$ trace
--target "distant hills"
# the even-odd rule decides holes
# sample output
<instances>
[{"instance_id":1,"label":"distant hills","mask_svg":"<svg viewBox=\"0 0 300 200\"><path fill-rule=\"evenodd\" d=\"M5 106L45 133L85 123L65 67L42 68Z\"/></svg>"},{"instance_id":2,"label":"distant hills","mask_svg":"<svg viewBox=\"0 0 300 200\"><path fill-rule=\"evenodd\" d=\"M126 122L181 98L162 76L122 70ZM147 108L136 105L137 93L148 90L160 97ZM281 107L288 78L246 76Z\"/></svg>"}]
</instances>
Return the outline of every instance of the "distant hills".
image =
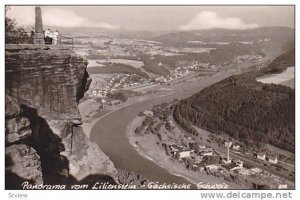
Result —
<instances>
[{"instance_id":1,"label":"distant hills","mask_svg":"<svg viewBox=\"0 0 300 200\"><path fill-rule=\"evenodd\" d=\"M190 97L179 102L174 111L174 118L184 127L188 129L192 124L217 134L225 133L234 138L249 142L269 143L283 149L293 152L295 151L295 90L284 86L272 84L263 84L256 81L256 77L270 72L276 68L282 70L288 66L294 66L294 51L291 50L277 58L269 64L267 68L257 72L252 72L233 76L213 85Z\"/></svg>"},{"instance_id":2,"label":"distant hills","mask_svg":"<svg viewBox=\"0 0 300 200\"><path fill-rule=\"evenodd\" d=\"M262 39L269 39L274 42L279 42L282 44L287 41L294 39L294 29L286 27L262 27L260 28L241 30L214 29L198 30L186 32L174 32L157 36L151 39L160 42L172 45L177 44L177 45L186 43L189 41L217 42L229 42L250 41L257 42Z\"/></svg>"},{"instance_id":3,"label":"distant hills","mask_svg":"<svg viewBox=\"0 0 300 200\"><path fill-rule=\"evenodd\" d=\"M104 35L109 36L132 39L139 39L152 40L172 45L177 44L182 44L188 41L220 42L250 41L256 41L260 39L268 38L272 39L276 41L281 40L289 40L294 39L294 29L287 27L263 27L252 29L239 30L219 29L206 29L202 30L180 31L175 30L173 31L140 31L121 29L112 30L108 29L98 28L85 28L75 27L71 28L61 27L45 27L54 30L58 29L61 33L70 34L83 34L87 35L90 34L95 37Z\"/></svg>"},{"instance_id":4,"label":"distant hills","mask_svg":"<svg viewBox=\"0 0 300 200\"><path fill-rule=\"evenodd\" d=\"M144 69L154 74L165 76L170 74L170 70L180 67L179 63L208 63L212 65L225 65L229 63L234 63L235 58L247 55L258 55L271 60L286 51L289 46L294 43L294 29L286 27L262 27L253 29L241 30L214 29L187 31L168 31L170 32L133 31L122 29L113 30L92 28L93 29L86 29L74 28L62 29L61 31L71 37L78 38L111 38L112 41L115 38L137 39L150 40L160 42L157 46L167 52L173 51L169 49L191 48L196 49L212 49L209 53L205 52L201 53L189 52L182 52L168 56L161 54L156 54L152 55L141 52L136 52L138 53L136 57L127 57L127 59L136 59L138 58L145 63ZM128 47L129 51L132 47ZM99 57L104 57L99 54ZM290 44L286 43L292 41Z\"/></svg>"}]
</instances>

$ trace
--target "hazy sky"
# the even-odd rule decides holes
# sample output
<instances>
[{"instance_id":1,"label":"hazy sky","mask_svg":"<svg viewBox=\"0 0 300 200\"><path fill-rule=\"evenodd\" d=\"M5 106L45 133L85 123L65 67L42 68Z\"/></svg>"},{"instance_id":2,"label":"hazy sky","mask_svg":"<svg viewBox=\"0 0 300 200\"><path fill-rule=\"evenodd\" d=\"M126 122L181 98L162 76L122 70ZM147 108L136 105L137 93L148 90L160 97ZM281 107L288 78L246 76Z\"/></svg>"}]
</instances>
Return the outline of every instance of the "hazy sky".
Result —
<instances>
[{"instance_id":1,"label":"hazy sky","mask_svg":"<svg viewBox=\"0 0 300 200\"><path fill-rule=\"evenodd\" d=\"M283 26L294 27L294 6L42 6L43 22L45 26L80 27L96 27L112 29L147 30L153 31L160 30L182 30L201 29L214 28L241 29L254 28L264 26ZM14 6L8 11L7 15L12 18L15 18L18 24L22 25L31 26L34 24L34 7L30 6Z\"/></svg>"}]
</instances>

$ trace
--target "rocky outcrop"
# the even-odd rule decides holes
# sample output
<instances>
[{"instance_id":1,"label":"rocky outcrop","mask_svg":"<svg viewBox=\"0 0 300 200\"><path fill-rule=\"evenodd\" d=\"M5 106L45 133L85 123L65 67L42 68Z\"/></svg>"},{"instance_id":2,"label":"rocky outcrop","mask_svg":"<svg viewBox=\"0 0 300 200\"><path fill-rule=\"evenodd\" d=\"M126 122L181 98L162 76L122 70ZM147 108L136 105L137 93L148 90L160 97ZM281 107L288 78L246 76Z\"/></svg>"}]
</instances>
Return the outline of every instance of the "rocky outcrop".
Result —
<instances>
[{"instance_id":1,"label":"rocky outcrop","mask_svg":"<svg viewBox=\"0 0 300 200\"><path fill-rule=\"evenodd\" d=\"M6 148L5 152L6 162L6 163L10 166L6 168L7 179L11 179L13 174L18 175L21 179L28 180L32 181L33 184L42 184L43 182L43 177L41 167L40 157L39 156L34 149L26 145L22 144L15 144ZM11 183L16 182L16 180L12 181L7 184L13 184ZM19 189L20 185L19 184L19 188L17 185L15 189Z\"/></svg>"},{"instance_id":2,"label":"rocky outcrop","mask_svg":"<svg viewBox=\"0 0 300 200\"><path fill-rule=\"evenodd\" d=\"M6 77L6 86L5 84L6 93L15 99L19 104L23 104L36 109L40 117L47 119L59 119L71 121L77 124L81 124L81 117L78 109L77 104L84 94L88 77L88 73L85 71L87 63L86 61L69 50L44 48L27 46L6 45L5 73Z\"/></svg>"},{"instance_id":3,"label":"rocky outcrop","mask_svg":"<svg viewBox=\"0 0 300 200\"><path fill-rule=\"evenodd\" d=\"M117 172L110 160L101 151L98 146L90 141L83 132L81 126L81 117L78 108L78 102L88 88L91 81L86 70L87 62L68 49L56 48L50 48L46 46L20 45L6 45L5 60L5 133L6 155L6 176L12 184L10 189L15 189L14 180L30 180L35 184L56 184L62 181L74 180L79 181L90 175L109 175L117 182L116 176ZM38 164L40 160L40 167Z\"/></svg>"},{"instance_id":4,"label":"rocky outcrop","mask_svg":"<svg viewBox=\"0 0 300 200\"><path fill-rule=\"evenodd\" d=\"M99 174L100 171L103 174L111 176L115 178L118 172L111 161L109 159L99 148L97 144L89 141L89 140L83 132L81 127L75 126L73 129L73 134L69 134L63 141L66 150L61 154L68 157L70 163L69 166L71 172L78 180L82 180L86 177L91 174Z\"/></svg>"}]
</instances>

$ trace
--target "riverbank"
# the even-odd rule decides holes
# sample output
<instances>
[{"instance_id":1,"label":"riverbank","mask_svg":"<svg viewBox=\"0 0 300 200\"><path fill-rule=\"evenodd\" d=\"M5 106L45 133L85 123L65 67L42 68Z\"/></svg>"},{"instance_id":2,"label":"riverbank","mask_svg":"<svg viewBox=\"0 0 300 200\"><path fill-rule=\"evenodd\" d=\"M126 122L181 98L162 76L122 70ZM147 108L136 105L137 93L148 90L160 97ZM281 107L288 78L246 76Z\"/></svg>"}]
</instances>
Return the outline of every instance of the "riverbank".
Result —
<instances>
[{"instance_id":1,"label":"riverbank","mask_svg":"<svg viewBox=\"0 0 300 200\"><path fill-rule=\"evenodd\" d=\"M186 179L195 185L199 185L201 183L205 185L213 186L217 186L224 187L218 189L248 189L250 188L245 188L237 184L227 181L222 178L216 177L211 175L207 175L205 171L201 172L193 171L186 168L184 164L175 159L171 157L166 155L165 150L161 145L158 145L159 141L155 135L151 134L143 135L141 136L134 133L135 128L142 124L142 117L136 117L129 125L126 130L126 134L128 137L129 142L138 153L145 158L150 160L166 170L171 174L182 177Z\"/></svg>"},{"instance_id":2,"label":"riverbank","mask_svg":"<svg viewBox=\"0 0 300 200\"><path fill-rule=\"evenodd\" d=\"M138 102L141 102L153 99L160 98L172 95L174 92L170 90L166 92L163 89L155 94L150 94L150 95L134 97L129 99L125 102L122 103L118 105L110 106L109 108L105 109L99 111L98 108L100 104L92 99L89 99L83 102L82 102L78 105L80 113L82 117L82 125L81 125L87 137L90 138L90 134L92 129L99 120L113 112L117 111L121 109L134 104Z\"/></svg>"}]
</instances>

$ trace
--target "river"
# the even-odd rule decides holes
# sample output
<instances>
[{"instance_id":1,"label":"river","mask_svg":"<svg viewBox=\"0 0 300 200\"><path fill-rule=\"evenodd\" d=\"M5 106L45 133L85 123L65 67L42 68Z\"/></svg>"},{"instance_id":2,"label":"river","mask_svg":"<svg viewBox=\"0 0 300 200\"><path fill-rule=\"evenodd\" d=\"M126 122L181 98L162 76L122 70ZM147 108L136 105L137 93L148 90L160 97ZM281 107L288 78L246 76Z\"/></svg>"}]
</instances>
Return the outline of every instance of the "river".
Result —
<instances>
[{"instance_id":1,"label":"river","mask_svg":"<svg viewBox=\"0 0 300 200\"><path fill-rule=\"evenodd\" d=\"M263 83L269 84L271 83L276 84L280 84L289 86L293 88L294 88L295 69L295 67L293 66L291 67L289 67L284 71L279 74L268 75L261 77L257 78L256 80Z\"/></svg>"},{"instance_id":2,"label":"river","mask_svg":"<svg viewBox=\"0 0 300 200\"><path fill-rule=\"evenodd\" d=\"M113 111L100 118L91 130L90 139L98 144L100 148L113 162L116 168L129 170L143 175L151 180L169 184L175 183L180 184L184 183L188 184L191 183L184 178L171 174L166 170L150 160L140 155L130 144L126 134L126 128L137 115L141 111L151 108L155 105L170 101L176 98L185 98L221 80L230 76L232 74L225 72L220 72L215 75L203 78L201 80L186 82L176 86L174 86L175 93L171 94L172 95L159 96L155 98L135 103L126 107Z\"/></svg>"}]
</instances>

